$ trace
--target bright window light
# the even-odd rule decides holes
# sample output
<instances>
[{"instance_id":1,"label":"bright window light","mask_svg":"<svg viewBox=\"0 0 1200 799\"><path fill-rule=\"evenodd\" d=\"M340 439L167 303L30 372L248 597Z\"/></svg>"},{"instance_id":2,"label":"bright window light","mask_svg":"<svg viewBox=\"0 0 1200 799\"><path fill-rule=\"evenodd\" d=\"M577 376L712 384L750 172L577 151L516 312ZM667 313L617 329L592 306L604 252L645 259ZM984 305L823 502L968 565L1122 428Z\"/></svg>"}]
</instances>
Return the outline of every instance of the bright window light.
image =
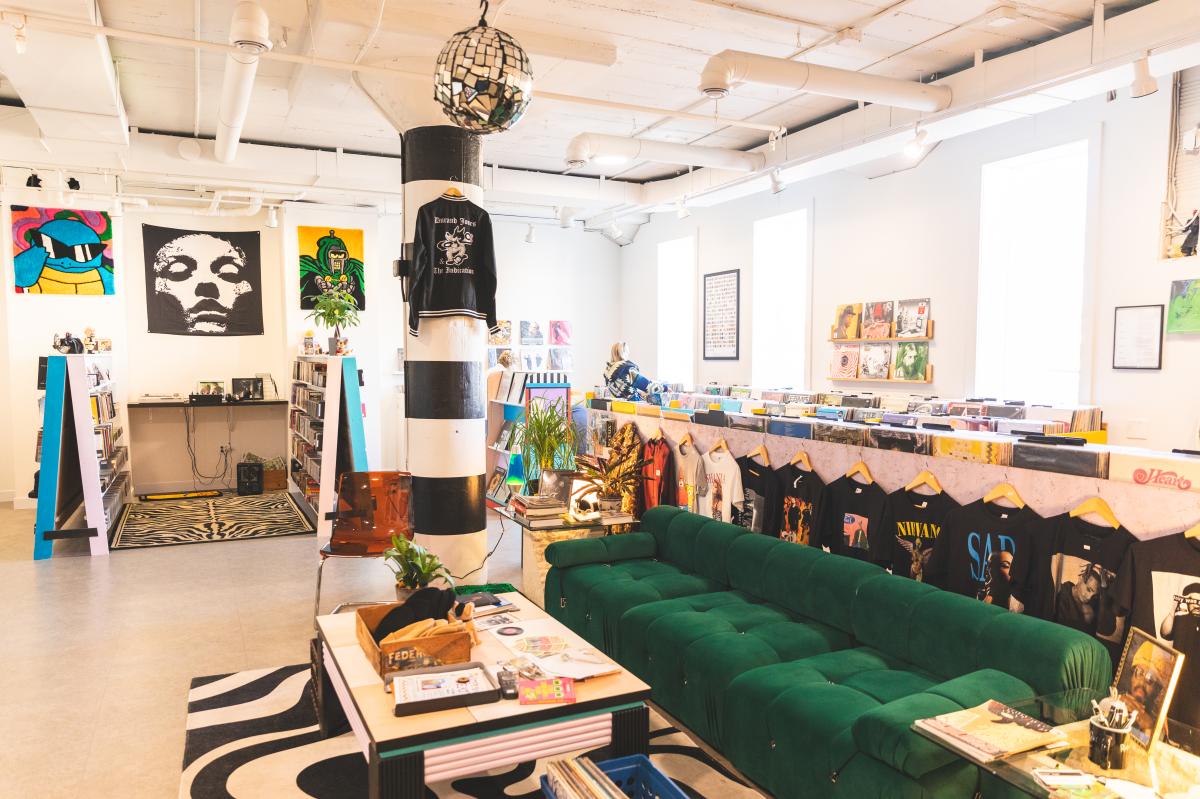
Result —
<instances>
[{"instance_id":1,"label":"bright window light","mask_svg":"<svg viewBox=\"0 0 1200 799\"><path fill-rule=\"evenodd\" d=\"M1088 142L1079 141L984 165L982 174L975 394L982 396L1036 402L1077 403L1080 399L1088 174Z\"/></svg>"},{"instance_id":2,"label":"bright window light","mask_svg":"<svg viewBox=\"0 0 1200 799\"><path fill-rule=\"evenodd\" d=\"M671 383L681 383L690 388L694 383L696 324L696 246L694 236L661 242L658 246L657 281L657 368L651 379Z\"/></svg>"},{"instance_id":3,"label":"bright window light","mask_svg":"<svg viewBox=\"0 0 1200 799\"><path fill-rule=\"evenodd\" d=\"M751 373L752 385L759 388L803 388L806 384L807 333L809 325L809 256L807 210L800 210L758 220L754 223L753 238Z\"/></svg>"}]
</instances>

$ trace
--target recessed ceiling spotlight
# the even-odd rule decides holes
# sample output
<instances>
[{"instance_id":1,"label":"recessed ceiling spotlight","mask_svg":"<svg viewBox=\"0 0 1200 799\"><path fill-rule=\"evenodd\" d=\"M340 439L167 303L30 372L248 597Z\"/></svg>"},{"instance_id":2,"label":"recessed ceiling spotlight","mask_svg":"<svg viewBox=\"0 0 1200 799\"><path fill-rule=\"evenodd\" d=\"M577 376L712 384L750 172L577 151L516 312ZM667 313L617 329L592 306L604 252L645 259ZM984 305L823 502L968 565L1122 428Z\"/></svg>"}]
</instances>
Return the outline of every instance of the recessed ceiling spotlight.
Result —
<instances>
[{"instance_id":1,"label":"recessed ceiling spotlight","mask_svg":"<svg viewBox=\"0 0 1200 799\"><path fill-rule=\"evenodd\" d=\"M31 188L41 188L43 183L35 171L28 177L25 186Z\"/></svg>"},{"instance_id":2,"label":"recessed ceiling spotlight","mask_svg":"<svg viewBox=\"0 0 1200 799\"><path fill-rule=\"evenodd\" d=\"M912 160L916 160L922 157L926 150L927 146L927 132L923 130L918 130L912 139L903 147L903 152L906 157Z\"/></svg>"},{"instance_id":3,"label":"recessed ceiling spotlight","mask_svg":"<svg viewBox=\"0 0 1200 799\"><path fill-rule=\"evenodd\" d=\"M534 226L531 222L527 227L527 231L526 235L524 239L525 243L530 244L536 243L536 235Z\"/></svg>"},{"instance_id":4,"label":"recessed ceiling spotlight","mask_svg":"<svg viewBox=\"0 0 1200 799\"><path fill-rule=\"evenodd\" d=\"M768 175L771 185L771 190L773 194L779 194L786 188L786 184L783 181L779 169L775 168L770 171Z\"/></svg>"},{"instance_id":5,"label":"recessed ceiling spotlight","mask_svg":"<svg viewBox=\"0 0 1200 799\"><path fill-rule=\"evenodd\" d=\"M1130 98L1138 98L1148 96L1158 91L1158 85L1156 79L1150 74L1147 56L1143 56L1134 62L1134 79L1130 85Z\"/></svg>"}]
</instances>

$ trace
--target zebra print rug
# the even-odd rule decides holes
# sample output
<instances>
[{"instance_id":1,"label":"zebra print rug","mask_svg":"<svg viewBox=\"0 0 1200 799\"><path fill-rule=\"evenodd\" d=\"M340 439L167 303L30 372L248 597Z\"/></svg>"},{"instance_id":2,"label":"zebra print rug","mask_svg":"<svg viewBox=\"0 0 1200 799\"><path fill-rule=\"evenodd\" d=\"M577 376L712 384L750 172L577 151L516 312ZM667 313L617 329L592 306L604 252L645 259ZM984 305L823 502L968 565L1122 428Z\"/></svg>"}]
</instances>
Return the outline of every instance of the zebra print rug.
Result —
<instances>
[{"instance_id":1,"label":"zebra print rug","mask_svg":"<svg viewBox=\"0 0 1200 799\"><path fill-rule=\"evenodd\" d=\"M120 549L282 536L315 532L308 518L287 492L280 492L253 496L226 496L126 504L115 527L110 548Z\"/></svg>"},{"instance_id":2,"label":"zebra print rug","mask_svg":"<svg viewBox=\"0 0 1200 799\"><path fill-rule=\"evenodd\" d=\"M312 704L309 663L291 666L193 679L190 689L180 799L231 799L235 797L313 797L317 799L359 798L367 795L367 765L353 732L322 740ZM698 746L687 734L650 709L650 759L692 799L761 799L762 795ZM539 779L544 772L544 761L531 761L486 774L427 785L425 799L541 799ZM609 757L603 748L585 753L597 761Z\"/></svg>"}]
</instances>

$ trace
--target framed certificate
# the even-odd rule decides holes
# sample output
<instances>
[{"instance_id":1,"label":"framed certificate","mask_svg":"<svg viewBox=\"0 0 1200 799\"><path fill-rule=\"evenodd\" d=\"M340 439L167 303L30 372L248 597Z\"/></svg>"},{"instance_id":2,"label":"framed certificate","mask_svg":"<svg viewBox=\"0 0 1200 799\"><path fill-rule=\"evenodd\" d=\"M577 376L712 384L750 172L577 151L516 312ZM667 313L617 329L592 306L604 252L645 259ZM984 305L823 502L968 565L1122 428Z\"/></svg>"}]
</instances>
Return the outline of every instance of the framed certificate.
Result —
<instances>
[{"instance_id":1,"label":"framed certificate","mask_svg":"<svg viewBox=\"0 0 1200 799\"><path fill-rule=\"evenodd\" d=\"M740 296L740 270L735 269L719 272L704 274L703 282L703 360L739 360Z\"/></svg>"},{"instance_id":2,"label":"framed certificate","mask_svg":"<svg viewBox=\"0 0 1200 799\"><path fill-rule=\"evenodd\" d=\"M1112 369L1157 370L1162 369L1162 352L1164 313L1164 304L1135 306L1120 306L1114 308L1114 337Z\"/></svg>"}]
</instances>

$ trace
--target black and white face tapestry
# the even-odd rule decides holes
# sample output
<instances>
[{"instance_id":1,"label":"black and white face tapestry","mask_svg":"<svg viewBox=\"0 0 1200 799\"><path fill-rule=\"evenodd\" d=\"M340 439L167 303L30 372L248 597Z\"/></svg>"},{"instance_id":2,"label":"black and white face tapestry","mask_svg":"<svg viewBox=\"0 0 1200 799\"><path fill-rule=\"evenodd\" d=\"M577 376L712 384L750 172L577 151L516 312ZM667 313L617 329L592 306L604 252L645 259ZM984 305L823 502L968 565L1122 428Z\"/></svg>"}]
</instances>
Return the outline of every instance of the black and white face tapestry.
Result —
<instances>
[{"instance_id":1,"label":"black and white face tapestry","mask_svg":"<svg viewBox=\"0 0 1200 799\"><path fill-rule=\"evenodd\" d=\"M262 288L259 231L217 232L185 230L142 224L145 267L148 328L150 333L207 336L263 335Z\"/></svg>"}]
</instances>

